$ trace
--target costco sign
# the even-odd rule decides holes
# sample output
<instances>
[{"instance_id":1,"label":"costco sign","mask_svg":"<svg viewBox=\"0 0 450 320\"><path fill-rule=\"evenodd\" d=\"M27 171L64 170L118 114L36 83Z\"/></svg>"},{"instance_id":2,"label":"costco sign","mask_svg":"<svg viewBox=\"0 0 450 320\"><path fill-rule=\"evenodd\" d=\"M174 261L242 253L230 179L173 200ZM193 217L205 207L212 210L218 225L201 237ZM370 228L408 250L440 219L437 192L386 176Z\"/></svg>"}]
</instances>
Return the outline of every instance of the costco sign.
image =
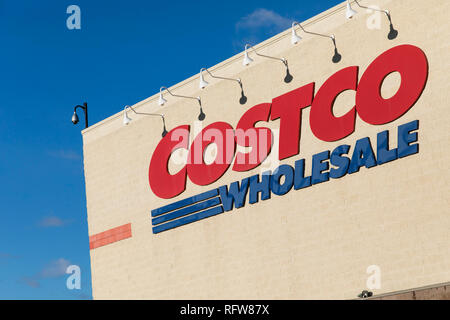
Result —
<instances>
[{"instance_id":1,"label":"costco sign","mask_svg":"<svg viewBox=\"0 0 450 320\"><path fill-rule=\"evenodd\" d=\"M271 129L263 127L255 127L256 123L280 119L279 138L279 161L298 155L302 120L302 110L310 107L309 128L317 139L328 142L338 141L352 134L355 130L356 113L362 121L372 125L383 125L398 119L414 106L424 90L428 75L428 64L426 56L420 48L412 45L401 45L385 51L371 63L359 79L359 66L347 67L330 76L315 94L315 83L310 83L273 99L271 103L261 103L247 110L238 122L235 129L227 122L215 122L206 127L189 143L190 125L183 125L173 129L161 140L153 154L149 169L149 183L154 194L161 198L170 199L185 191L188 177L193 184L205 186L215 182L229 170L241 172L248 171L260 165L271 152L274 138ZM157 233L227 211L244 206L248 194L250 203L266 200L273 194L284 195L293 188L297 190L316 184L357 172L362 165L368 168L410 155L418 152L417 136L418 120L397 127L397 148L389 149L389 131L378 133L375 153L369 138L360 139L356 142L351 156L347 156L350 150L350 145L340 145L332 151L324 151L312 156L312 175L305 176L305 159L296 160L294 167L284 164L274 170L244 178L241 182L237 182L152 210L153 233ZM355 106L340 118L333 115L334 100L345 90L356 90ZM385 78L394 71L401 75L401 84L395 95L388 99L381 97L381 87ZM181 170L174 174L170 173L168 167L171 156L178 149L188 150L187 162ZM204 157L205 151L213 143L218 148L213 163L206 163ZM236 145L250 149L247 153L236 151Z\"/></svg>"}]
</instances>

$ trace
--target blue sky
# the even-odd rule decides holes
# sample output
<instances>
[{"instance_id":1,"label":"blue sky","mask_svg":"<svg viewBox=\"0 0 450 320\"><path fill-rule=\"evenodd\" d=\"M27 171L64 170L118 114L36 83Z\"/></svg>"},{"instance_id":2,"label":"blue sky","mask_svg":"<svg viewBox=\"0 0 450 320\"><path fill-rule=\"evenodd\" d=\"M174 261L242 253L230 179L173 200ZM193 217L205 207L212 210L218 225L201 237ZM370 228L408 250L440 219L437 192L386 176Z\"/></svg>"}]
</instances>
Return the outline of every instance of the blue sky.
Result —
<instances>
[{"instance_id":1,"label":"blue sky","mask_svg":"<svg viewBox=\"0 0 450 320\"><path fill-rule=\"evenodd\" d=\"M156 93L162 85L171 86L197 73L201 67L210 67L242 51L246 42L256 44L288 28L293 20L303 21L341 2L337 0L257 1L110 1L0 0L0 72L1 76L0 103L0 209L2 220L0 227L0 299L91 299L90 263L85 190L83 170L81 129L84 125L72 126L71 119L74 106L87 101L89 105L89 119L92 124L122 110L124 105L136 103ZM81 290L67 290L65 268L72 263L81 267ZM81 8L81 30L70 30L66 27L67 7L74 4Z\"/></svg>"}]
</instances>

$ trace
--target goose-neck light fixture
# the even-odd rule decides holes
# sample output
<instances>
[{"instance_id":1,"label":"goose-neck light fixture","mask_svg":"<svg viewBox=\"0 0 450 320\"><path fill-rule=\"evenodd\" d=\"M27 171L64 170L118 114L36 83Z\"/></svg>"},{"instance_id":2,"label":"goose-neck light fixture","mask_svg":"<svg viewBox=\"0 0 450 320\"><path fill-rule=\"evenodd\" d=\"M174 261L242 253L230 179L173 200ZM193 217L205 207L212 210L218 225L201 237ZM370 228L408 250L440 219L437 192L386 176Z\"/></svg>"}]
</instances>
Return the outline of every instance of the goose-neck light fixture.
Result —
<instances>
[{"instance_id":1,"label":"goose-neck light fixture","mask_svg":"<svg viewBox=\"0 0 450 320\"><path fill-rule=\"evenodd\" d=\"M85 119L85 128L88 128L88 107L86 102L84 102L83 105L78 105L74 107L74 112L72 118L72 122L75 126L79 121L79 120L78 116L76 112L77 109L80 108L84 111Z\"/></svg>"},{"instance_id":2,"label":"goose-neck light fixture","mask_svg":"<svg viewBox=\"0 0 450 320\"><path fill-rule=\"evenodd\" d=\"M127 112L127 108L130 108L131 110L131 107L127 105L127 106L124 107L123 118L123 125L128 125L132 120L132 119L128 117Z\"/></svg>"},{"instance_id":3,"label":"goose-neck light fixture","mask_svg":"<svg viewBox=\"0 0 450 320\"><path fill-rule=\"evenodd\" d=\"M346 18L349 19L350 19L358 13L356 11L352 9L351 5L350 0L347 0L346 9Z\"/></svg>"},{"instance_id":4,"label":"goose-neck light fixture","mask_svg":"<svg viewBox=\"0 0 450 320\"><path fill-rule=\"evenodd\" d=\"M123 125L128 125L132 120L132 119L128 117L127 112L128 107L130 109L136 114L152 116L156 116L161 117L163 124L163 128L162 137L163 137L168 133L166 129L164 114L148 113L136 112L132 107L127 105L127 106L124 107L123 116Z\"/></svg>"},{"instance_id":5,"label":"goose-neck light fixture","mask_svg":"<svg viewBox=\"0 0 450 320\"><path fill-rule=\"evenodd\" d=\"M358 7L365 9L373 10L376 11L384 13L388 19L390 26L390 30L387 36L389 40L391 40L395 39L398 35L398 31L394 28L389 10L383 10L376 8L363 6L359 4L358 0L354 0L354 3L356 3ZM350 19L355 15L358 13L356 11L352 9L350 0L347 0L346 19Z\"/></svg>"},{"instance_id":6,"label":"goose-neck light fixture","mask_svg":"<svg viewBox=\"0 0 450 320\"><path fill-rule=\"evenodd\" d=\"M284 79L285 82L288 83L292 81L293 77L290 73L289 71L288 62L285 58L281 58L265 55L258 53L254 47L249 44L246 44L245 47L244 57L243 61L243 65L246 66L253 62L254 60L250 57L248 52L249 48L257 55L262 57L276 60L281 61L286 68L286 75Z\"/></svg>"},{"instance_id":7,"label":"goose-neck light fixture","mask_svg":"<svg viewBox=\"0 0 450 320\"><path fill-rule=\"evenodd\" d=\"M189 99L197 100L199 104L200 108L200 113L198 117L198 120L202 121L204 120L206 116L202 108L201 98L199 97L193 97L181 95L177 95L172 93L168 88L163 86L163 87L160 88L159 103L160 106L163 106L167 101L163 96L163 90L166 90L171 96Z\"/></svg>"},{"instance_id":8,"label":"goose-neck light fixture","mask_svg":"<svg viewBox=\"0 0 450 320\"><path fill-rule=\"evenodd\" d=\"M163 87L161 87L160 90L159 98L158 103L161 107L162 106L168 101L165 99L164 98L162 92Z\"/></svg>"},{"instance_id":9,"label":"goose-neck light fixture","mask_svg":"<svg viewBox=\"0 0 450 320\"><path fill-rule=\"evenodd\" d=\"M241 95L240 100L239 99L240 104L245 104L247 100L247 98L244 93L243 87L241 79L237 78L238 79L218 76L213 75L207 68L202 68L201 70L200 68L199 79L200 77L199 84L199 89L203 89L209 84L206 80L205 82L203 75L203 71L205 71L213 78L215 78L225 80L234 81L238 83L240 87L241 91Z\"/></svg>"},{"instance_id":10,"label":"goose-neck light fixture","mask_svg":"<svg viewBox=\"0 0 450 320\"><path fill-rule=\"evenodd\" d=\"M200 77L199 82L199 87L200 89L204 89L205 87L209 85L210 84L206 81L204 79L202 71L204 70L208 70L206 68L202 68L201 70L200 68L199 79ZM208 72L209 74L209 71Z\"/></svg>"},{"instance_id":11,"label":"goose-neck light fixture","mask_svg":"<svg viewBox=\"0 0 450 320\"><path fill-rule=\"evenodd\" d=\"M292 24L291 33L291 44L295 44L301 40L302 38L296 34L295 27L295 26L299 26L302 31L306 33L318 36L325 37L331 39L334 47L334 57L333 55L332 60L334 63L338 63L341 59L343 57L339 54L336 43L335 36L333 35L329 35L313 32L308 31L303 28L300 23L294 21Z\"/></svg>"}]
</instances>

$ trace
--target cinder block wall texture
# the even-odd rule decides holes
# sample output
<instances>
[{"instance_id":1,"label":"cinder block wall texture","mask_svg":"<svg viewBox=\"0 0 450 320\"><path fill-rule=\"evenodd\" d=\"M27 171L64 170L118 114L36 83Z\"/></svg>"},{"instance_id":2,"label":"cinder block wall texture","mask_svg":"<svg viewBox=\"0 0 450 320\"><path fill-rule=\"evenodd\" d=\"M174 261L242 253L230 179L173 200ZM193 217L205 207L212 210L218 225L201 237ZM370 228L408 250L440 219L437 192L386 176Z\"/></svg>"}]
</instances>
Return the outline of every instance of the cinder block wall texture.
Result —
<instances>
[{"instance_id":1,"label":"cinder block wall texture","mask_svg":"<svg viewBox=\"0 0 450 320\"><path fill-rule=\"evenodd\" d=\"M299 32L304 39L298 45L291 45L289 29L258 45L260 53L287 58L293 79L288 85L282 81L286 71L281 63L253 55L255 62L247 67L242 67L242 55L236 56L212 68L218 75L242 78L248 102L243 106L239 104L240 89L234 82L212 79L205 90L198 89L198 74L172 87L173 93L201 97L206 115L204 126L217 121L225 121L235 126L243 113L251 107L309 83L316 82L316 91L330 75L347 66L360 66L359 78L373 60L384 51L400 44L419 46L426 54L429 65L429 76L425 90L415 106L399 119L386 125L372 126L357 118L355 132L341 141L327 143L314 138L309 125L309 107L303 113L299 156L281 161L291 165L300 158L306 158L306 173L311 171L311 155L344 144L354 145L357 139L368 136L375 142L378 131L391 130L391 144L396 145L396 127L415 119L420 121L419 135L420 153L370 169L362 168L358 173L267 200L156 235L152 233L150 210L261 172L260 167L244 174L229 170L218 181L207 187L196 186L188 180L186 192L171 200L160 199L152 193L148 183L148 169L151 156L161 137L161 119L130 114L134 121L124 128L120 112L83 131L84 153L89 234L94 235L131 223L131 233L91 250L93 297L98 299L353 299L366 287L368 265L378 265L381 271L381 288L372 290L378 294L450 282L450 169L450 114L449 110L450 90L450 26L448 16L450 0L360 0L362 5L376 5L390 10L398 36L395 40L387 40L389 28L386 17L381 14L381 30L368 30L367 21L372 14L354 6L360 13L351 20L345 20L345 2L303 23L311 31L335 34L342 61L337 64L332 63L333 48L331 41ZM156 94L134 106L138 112L163 112L169 129L184 124L193 125L199 109L195 101L173 98L163 107L158 106ZM355 91L347 91L338 97L334 109L336 115L343 115L354 105ZM399 86L401 77L393 75L386 78L382 88L383 95L393 95ZM277 129L280 122L276 120L262 125ZM112 110L122 111L122 106L111 106Z\"/></svg>"}]
</instances>

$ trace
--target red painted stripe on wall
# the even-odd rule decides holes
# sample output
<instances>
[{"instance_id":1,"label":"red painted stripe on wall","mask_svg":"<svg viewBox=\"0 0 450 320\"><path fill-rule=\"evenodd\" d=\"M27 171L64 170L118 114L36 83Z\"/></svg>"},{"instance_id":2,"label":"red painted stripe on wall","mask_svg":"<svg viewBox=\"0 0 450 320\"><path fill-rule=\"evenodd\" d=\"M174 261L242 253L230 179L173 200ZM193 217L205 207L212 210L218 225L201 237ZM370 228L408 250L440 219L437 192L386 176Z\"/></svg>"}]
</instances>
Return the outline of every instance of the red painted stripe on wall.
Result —
<instances>
[{"instance_id":1,"label":"red painted stripe on wall","mask_svg":"<svg viewBox=\"0 0 450 320\"><path fill-rule=\"evenodd\" d=\"M89 237L90 250L103 246L122 240L132 237L131 227L131 223L129 223L94 235Z\"/></svg>"}]
</instances>

